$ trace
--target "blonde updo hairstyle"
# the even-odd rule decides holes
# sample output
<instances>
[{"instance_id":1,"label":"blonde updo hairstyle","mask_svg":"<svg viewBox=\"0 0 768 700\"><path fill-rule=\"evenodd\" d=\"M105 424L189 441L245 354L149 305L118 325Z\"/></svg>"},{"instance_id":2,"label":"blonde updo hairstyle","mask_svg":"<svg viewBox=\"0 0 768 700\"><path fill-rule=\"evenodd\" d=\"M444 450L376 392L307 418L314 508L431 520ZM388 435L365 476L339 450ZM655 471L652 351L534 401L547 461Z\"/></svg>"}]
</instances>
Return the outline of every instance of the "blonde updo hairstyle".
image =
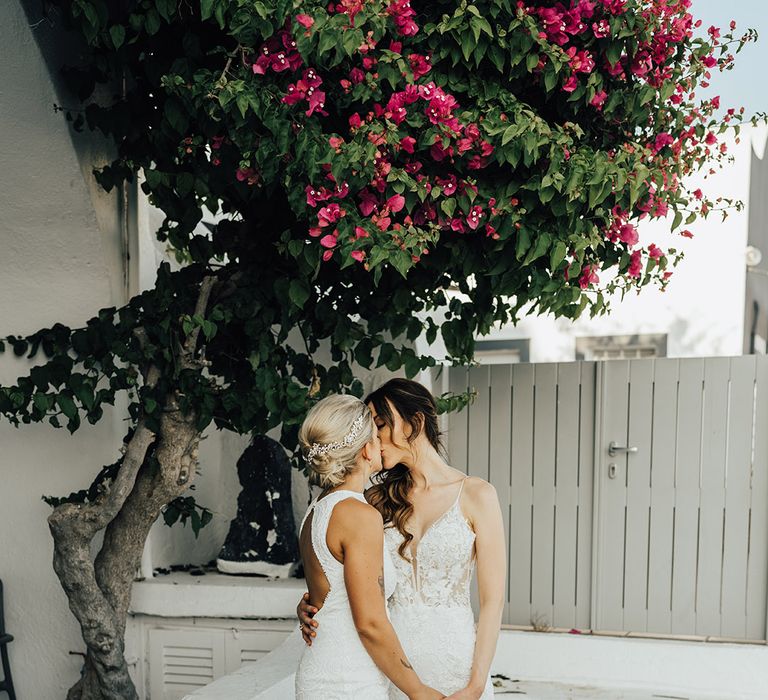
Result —
<instances>
[{"instance_id":1,"label":"blonde updo hairstyle","mask_svg":"<svg viewBox=\"0 0 768 700\"><path fill-rule=\"evenodd\" d=\"M376 427L369 407L355 396L346 394L332 394L318 402L308 413L299 431L299 440L306 459L314 443L323 446L333 443L342 443L345 437L351 432L353 424L360 416L364 416L361 429L349 444L322 452L317 452L307 462L311 482L323 488L331 488L342 483L354 469L361 449L374 438Z\"/></svg>"}]
</instances>

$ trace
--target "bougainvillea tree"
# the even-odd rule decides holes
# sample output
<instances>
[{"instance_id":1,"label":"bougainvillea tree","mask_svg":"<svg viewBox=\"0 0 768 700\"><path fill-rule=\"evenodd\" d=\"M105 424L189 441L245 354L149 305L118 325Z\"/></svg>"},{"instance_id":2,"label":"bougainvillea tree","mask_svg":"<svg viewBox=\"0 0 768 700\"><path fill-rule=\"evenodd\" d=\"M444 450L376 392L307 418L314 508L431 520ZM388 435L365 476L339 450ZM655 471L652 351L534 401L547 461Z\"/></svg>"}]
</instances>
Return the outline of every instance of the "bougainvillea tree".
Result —
<instances>
[{"instance_id":1,"label":"bougainvillea tree","mask_svg":"<svg viewBox=\"0 0 768 700\"><path fill-rule=\"evenodd\" d=\"M0 412L15 424L44 421L76 431L84 420L95 424L118 395L126 396L131 422L122 451L88 489L51 501L55 568L84 634L87 651L83 674L69 698L135 698L122 654L129 591L149 527L161 512L202 524L205 517L184 494L194 479L199 435L210 425L247 434L282 426L282 444L293 450L297 425L311 401L332 391L361 391L352 368L382 366L414 375L436 361L413 352L414 339L442 337L450 358L461 363L471 358L474 336L529 312L568 317L606 312L611 291L667 284L681 253L638 239L638 220L669 215L675 230L726 204L686 189L686 175L727 158L720 135L742 117L697 94L712 70L730 67L735 52L750 38L698 31L687 0L575 0L568 2L353 0L330 1L254 0L50 0L51 21L68 24L84 38L82 56L61 58L82 104L63 106L74 127L99 130L115 141L115 160L94 173L106 190L142 175L142 190L166 216L158 234L185 264L178 272L162 265L155 286L119 308L103 309L81 329L56 325L27 337L9 336L3 346L39 360L34 370L0 391ZM102 549L93 562L88 547L101 529L106 529ZM322 341L330 343L331 363L316 359ZM200 226L204 209L216 215L216 225ZM443 408L456 406L463 397L445 397Z\"/></svg>"}]
</instances>

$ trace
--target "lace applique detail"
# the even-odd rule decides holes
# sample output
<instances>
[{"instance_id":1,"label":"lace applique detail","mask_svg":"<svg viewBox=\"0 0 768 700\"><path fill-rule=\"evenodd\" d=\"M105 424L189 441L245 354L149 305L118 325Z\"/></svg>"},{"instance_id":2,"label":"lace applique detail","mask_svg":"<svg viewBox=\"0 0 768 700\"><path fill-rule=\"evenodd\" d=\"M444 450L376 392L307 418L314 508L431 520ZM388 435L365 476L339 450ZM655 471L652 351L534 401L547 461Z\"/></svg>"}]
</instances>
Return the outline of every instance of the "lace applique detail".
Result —
<instances>
[{"instance_id":1,"label":"lace applique detail","mask_svg":"<svg viewBox=\"0 0 768 700\"><path fill-rule=\"evenodd\" d=\"M385 541L397 573L397 587L389 602L391 620L409 660L423 682L448 695L463 689L470 679L476 637L474 616L470 603L470 587L474 566L475 534L463 516L459 506L461 491L453 505L427 529L414 550L410 561L400 556L398 549L404 538L396 528L388 527L385 531ZM493 688L489 676L480 700L493 700ZM405 700L406 696L393 685L390 689L390 700Z\"/></svg>"},{"instance_id":2,"label":"lace applique detail","mask_svg":"<svg viewBox=\"0 0 768 700\"><path fill-rule=\"evenodd\" d=\"M397 572L398 584L389 605L411 605L418 603L433 606L470 606L470 585L474 567L474 549L475 535L463 516L457 499L450 509L434 522L422 537L415 550L411 552L412 542L405 555L410 555L411 561L406 560L397 552L403 538L397 528L389 527L385 530L385 540Z\"/></svg>"}]
</instances>

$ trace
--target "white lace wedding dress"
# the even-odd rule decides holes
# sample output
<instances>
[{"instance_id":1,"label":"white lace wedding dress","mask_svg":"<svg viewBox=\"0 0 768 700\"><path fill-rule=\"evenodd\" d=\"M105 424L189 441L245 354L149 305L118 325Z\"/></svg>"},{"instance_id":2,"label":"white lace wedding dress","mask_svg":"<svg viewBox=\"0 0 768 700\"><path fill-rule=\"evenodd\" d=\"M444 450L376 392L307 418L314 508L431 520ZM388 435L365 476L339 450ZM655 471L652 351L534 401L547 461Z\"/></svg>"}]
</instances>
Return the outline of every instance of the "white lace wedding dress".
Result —
<instances>
[{"instance_id":1,"label":"white lace wedding dress","mask_svg":"<svg viewBox=\"0 0 768 700\"><path fill-rule=\"evenodd\" d=\"M464 481L452 506L426 530L408 562L397 553L403 537L395 527L385 528L385 543L397 573L397 586L389 601L390 618L408 659L422 682L448 695L465 688L470 677L476 636L474 617L470 602L470 586L474 565L474 533L463 516L459 504ZM489 676L481 700L493 700L493 687ZM395 700L407 697L391 684L389 698Z\"/></svg>"},{"instance_id":2,"label":"white lace wedding dress","mask_svg":"<svg viewBox=\"0 0 768 700\"><path fill-rule=\"evenodd\" d=\"M390 683L386 676L377 667L363 646L355 627L344 581L344 567L330 552L326 539L328 526L334 506L347 498L355 498L366 503L363 494L353 491L339 490L311 503L302 522L301 531L309 514L313 512L311 537L313 549L331 586L323 605L314 618L321 623L321 632L304 651L296 674L295 697L299 700L388 700ZM384 578L385 596L390 596L395 585L395 568L385 547L384 556Z\"/></svg>"}]
</instances>

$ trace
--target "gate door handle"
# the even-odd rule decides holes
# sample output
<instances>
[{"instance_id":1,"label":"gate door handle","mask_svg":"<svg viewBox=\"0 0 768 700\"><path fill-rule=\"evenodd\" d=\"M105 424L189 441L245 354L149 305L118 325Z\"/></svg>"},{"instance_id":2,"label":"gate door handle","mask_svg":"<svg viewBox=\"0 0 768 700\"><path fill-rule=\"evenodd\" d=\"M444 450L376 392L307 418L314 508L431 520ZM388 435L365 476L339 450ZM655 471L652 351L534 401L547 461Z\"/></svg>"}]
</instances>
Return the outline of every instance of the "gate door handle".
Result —
<instances>
[{"instance_id":1,"label":"gate door handle","mask_svg":"<svg viewBox=\"0 0 768 700\"><path fill-rule=\"evenodd\" d=\"M638 447L634 446L619 446L614 440L609 444L608 453L610 457L614 457L618 453L624 452L625 453L638 453Z\"/></svg>"}]
</instances>

